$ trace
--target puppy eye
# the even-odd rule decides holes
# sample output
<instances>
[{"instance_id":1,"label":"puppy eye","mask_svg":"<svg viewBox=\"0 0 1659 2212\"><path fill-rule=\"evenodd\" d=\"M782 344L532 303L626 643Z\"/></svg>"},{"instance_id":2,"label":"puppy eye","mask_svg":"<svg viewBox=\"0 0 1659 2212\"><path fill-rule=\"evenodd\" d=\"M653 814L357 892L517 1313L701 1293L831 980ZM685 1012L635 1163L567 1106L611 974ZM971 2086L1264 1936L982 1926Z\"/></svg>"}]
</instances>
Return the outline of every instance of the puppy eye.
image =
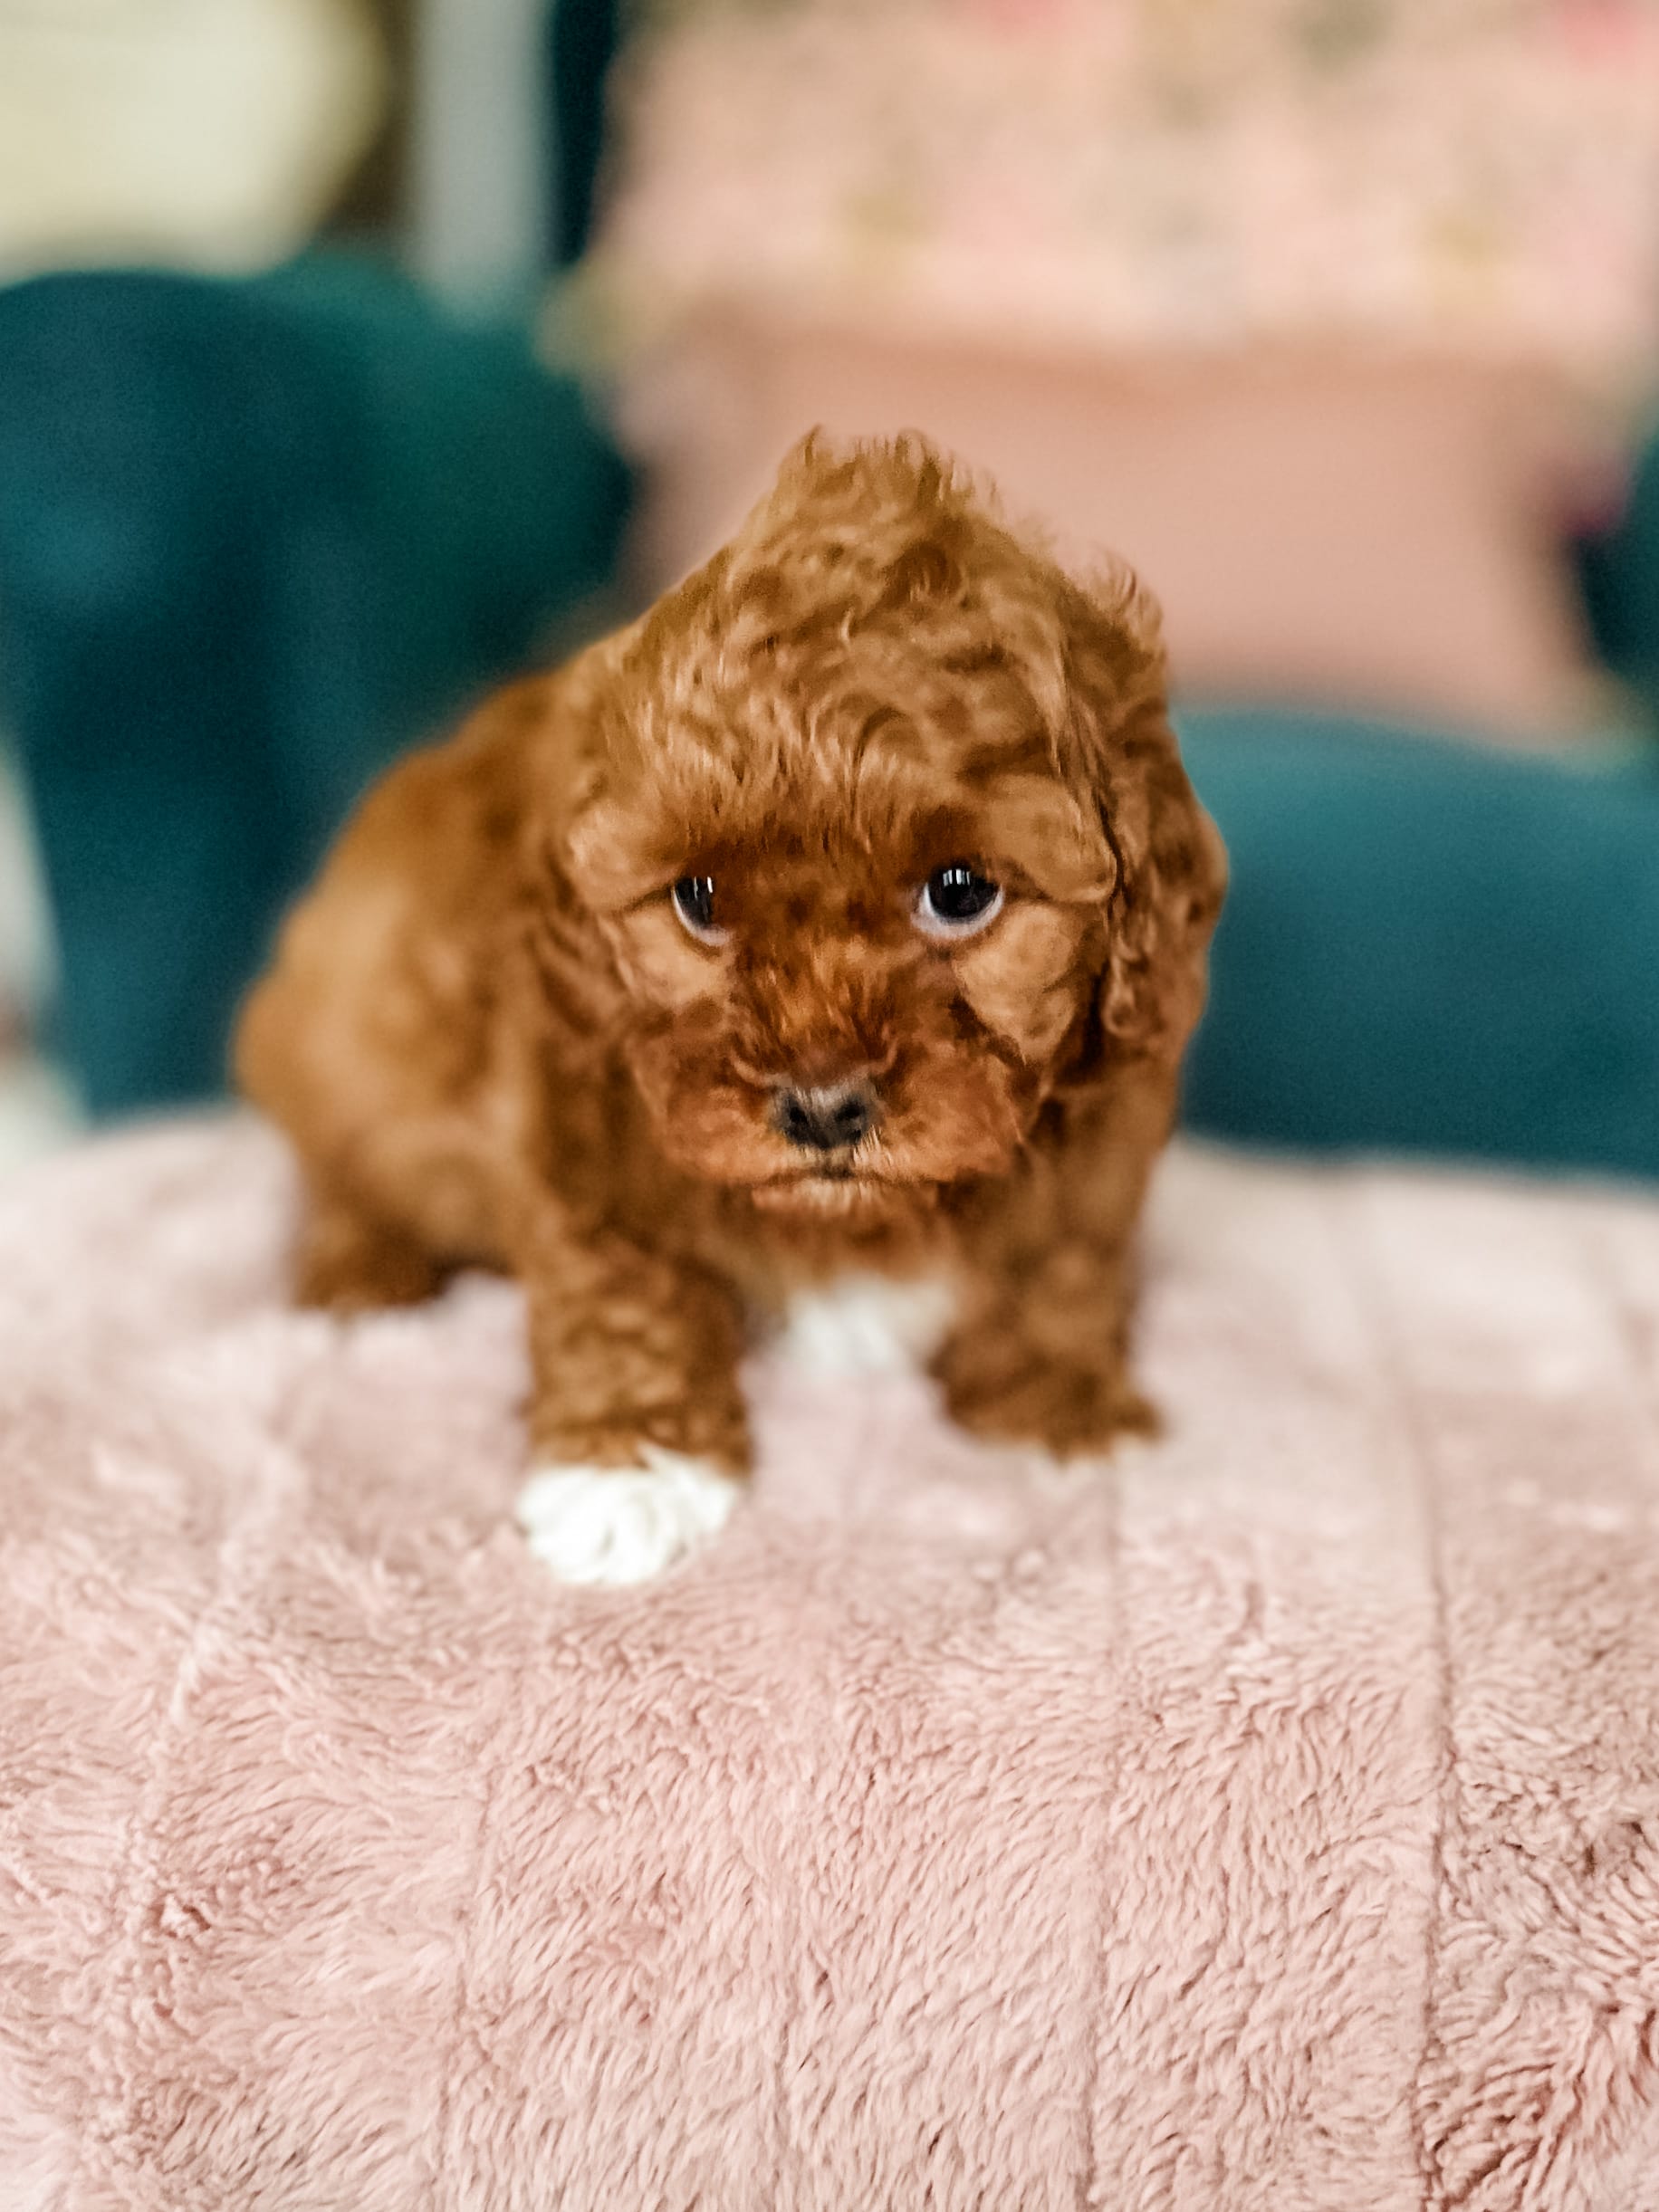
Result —
<instances>
[{"instance_id":1,"label":"puppy eye","mask_svg":"<svg viewBox=\"0 0 1659 2212\"><path fill-rule=\"evenodd\" d=\"M676 914L690 934L703 943L713 944L724 942L727 933L715 923L714 880L709 876L687 875L674 883L671 895Z\"/></svg>"},{"instance_id":2,"label":"puppy eye","mask_svg":"<svg viewBox=\"0 0 1659 2212\"><path fill-rule=\"evenodd\" d=\"M926 934L944 939L970 936L987 926L1001 910L1005 898L1002 887L964 862L951 862L935 870L921 888L915 908L917 924Z\"/></svg>"}]
</instances>

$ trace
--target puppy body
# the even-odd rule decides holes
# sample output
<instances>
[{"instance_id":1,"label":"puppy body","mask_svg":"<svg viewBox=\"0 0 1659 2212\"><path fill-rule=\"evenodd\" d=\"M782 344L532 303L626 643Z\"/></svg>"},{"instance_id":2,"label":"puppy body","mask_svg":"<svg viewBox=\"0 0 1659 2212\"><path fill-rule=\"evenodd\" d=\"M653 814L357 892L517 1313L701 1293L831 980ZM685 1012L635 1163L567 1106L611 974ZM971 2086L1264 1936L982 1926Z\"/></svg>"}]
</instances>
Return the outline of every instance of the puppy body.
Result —
<instances>
[{"instance_id":1,"label":"puppy body","mask_svg":"<svg viewBox=\"0 0 1659 2212\"><path fill-rule=\"evenodd\" d=\"M807 440L734 543L638 622L558 672L500 694L452 742L403 761L370 795L284 931L276 963L249 1001L237 1043L242 1084L294 1138L310 1196L300 1262L302 1296L339 1308L421 1298L460 1265L505 1267L527 1289L536 1453L562 1468L638 1469L656 1457L742 1473L749 1457L737 1364L753 1320L847 1273L949 1281L955 1316L934 1363L954 1417L980 1433L1079 1452L1148 1421L1125 1365L1134 1229L1150 1168L1169 1130L1181 1050L1203 1004L1206 948L1224 886L1220 844L1189 790L1168 725L1155 614L1127 579L1087 591L1006 531L919 440L833 454ZM927 884L954 863L999 892L986 926L928 923ZM862 1117L848 1144L805 1141L779 1103L852 1096ZM691 881L713 901L689 925L673 886Z\"/></svg>"}]
</instances>

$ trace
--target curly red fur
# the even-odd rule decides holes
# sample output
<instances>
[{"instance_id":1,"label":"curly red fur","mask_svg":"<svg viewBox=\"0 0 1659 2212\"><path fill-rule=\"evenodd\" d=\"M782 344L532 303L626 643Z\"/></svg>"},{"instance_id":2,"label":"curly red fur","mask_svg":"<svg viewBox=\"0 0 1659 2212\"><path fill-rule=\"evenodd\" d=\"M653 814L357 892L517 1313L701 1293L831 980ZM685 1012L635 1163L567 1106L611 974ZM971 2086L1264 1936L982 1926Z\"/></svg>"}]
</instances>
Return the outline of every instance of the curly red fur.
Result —
<instances>
[{"instance_id":1,"label":"curly red fur","mask_svg":"<svg viewBox=\"0 0 1659 2212\"><path fill-rule=\"evenodd\" d=\"M732 543L638 622L552 674L503 692L450 742L406 760L371 793L295 914L242 1023L237 1066L246 1091L292 1134L310 1190L301 1288L331 1306L417 1298L459 1265L508 1267L528 1291L535 1444L558 1459L628 1464L648 1441L743 1468L748 1442L737 1374L746 1311L838 1268L947 1269L962 1296L937 1370L956 1418L979 1432L1085 1451L1147 1419L1125 1368L1133 1235L1148 1173L1172 1120L1179 1058L1203 1003L1207 945L1224 887L1220 843L1189 789L1168 723L1156 610L1126 570L1085 587L1019 537L925 441L909 436L839 452L808 438ZM806 1158L774 1125L777 1088L861 1076L878 1087L881 1120L846 1159ZM969 857L1007 887L1006 905L983 934L943 945L916 930L913 902L932 868ZM714 879L724 942L697 943L675 914L669 886L689 872Z\"/></svg>"}]
</instances>

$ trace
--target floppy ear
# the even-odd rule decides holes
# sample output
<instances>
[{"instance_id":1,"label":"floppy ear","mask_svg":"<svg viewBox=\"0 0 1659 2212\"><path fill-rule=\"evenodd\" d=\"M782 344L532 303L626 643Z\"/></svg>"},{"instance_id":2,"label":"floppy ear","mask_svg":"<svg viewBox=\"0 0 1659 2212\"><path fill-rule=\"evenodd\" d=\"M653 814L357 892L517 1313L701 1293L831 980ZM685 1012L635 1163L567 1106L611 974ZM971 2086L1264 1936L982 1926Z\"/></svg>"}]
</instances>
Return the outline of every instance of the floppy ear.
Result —
<instances>
[{"instance_id":1,"label":"floppy ear","mask_svg":"<svg viewBox=\"0 0 1659 2212\"><path fill-rule=\"evenodd\" d=\"M1109 943L1097 1002L1098 1027L1113 1053L1177 1061L1205 1003L1209 943L1224 897L1228 866L1221 837L1191 788L1168 716L1165 666L1157 607L1126 570L1087 593L1076 589L1067 611L1068 710L1073 750L1091 789L1118 867L1109 910Z\"/></svg>"},{"instance_id":2,"label":"floppy ear","mask_svg":"<svg viewBox=\"0 0 1659 2212\"><path fill-rule=\"evenodd\" d=\"M623 902L624 892L610 882L610 856L604 838L587 827L604 804L605 721L619 641L608 637L541 681L537 716L523 753L519 852L523 936L549 1008L575 1034L597 1034L613 1019L622 988L600 908Z\"/></svg>"}]
</instances>

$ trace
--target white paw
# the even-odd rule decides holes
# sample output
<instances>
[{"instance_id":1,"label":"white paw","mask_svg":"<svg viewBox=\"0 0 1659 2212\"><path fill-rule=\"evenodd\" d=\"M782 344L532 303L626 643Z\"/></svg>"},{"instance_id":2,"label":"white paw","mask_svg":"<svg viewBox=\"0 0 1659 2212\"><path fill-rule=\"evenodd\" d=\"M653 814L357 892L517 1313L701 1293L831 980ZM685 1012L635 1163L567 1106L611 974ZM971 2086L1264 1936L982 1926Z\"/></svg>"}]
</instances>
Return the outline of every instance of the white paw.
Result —
<instances>
[{"instance_id":1,"label":"white paw","mask_svg":"<svg viewBox=\"0 0 1659 2212\"><path fill-rule=\"evenodd\" d=\"M644 1465L634 1469L551 1464L533 1472L518 1497L515 1511L532 1553L561 1581L575 1585L621 1586L650 1581L724 1527L743 1485L703 1460L647 1444L641 1448Z\"/></svg>"}]
</instances>

